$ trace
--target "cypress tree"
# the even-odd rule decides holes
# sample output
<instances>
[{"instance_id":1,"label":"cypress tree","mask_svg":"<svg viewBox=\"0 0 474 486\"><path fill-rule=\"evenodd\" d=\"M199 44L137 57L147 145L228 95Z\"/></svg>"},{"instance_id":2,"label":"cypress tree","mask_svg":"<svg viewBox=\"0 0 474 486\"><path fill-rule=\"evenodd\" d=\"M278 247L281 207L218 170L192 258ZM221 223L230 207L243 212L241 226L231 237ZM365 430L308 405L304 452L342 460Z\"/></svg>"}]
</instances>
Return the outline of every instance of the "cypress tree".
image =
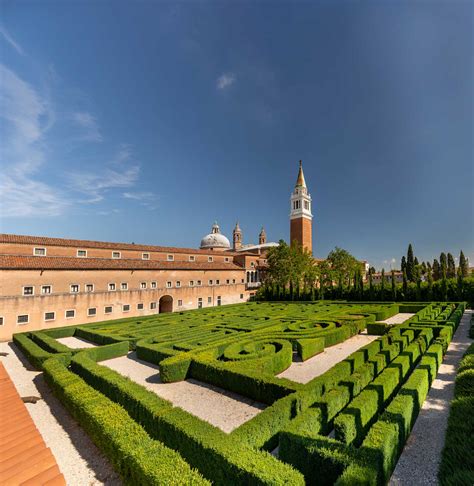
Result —
<instances>
[{"instance_id":1,"label":"cypress tree","mask_svg":"<svg viewBox=\"0 0 474 486\"><path fill-rule=\"evenodd\" d=\"M395 272L392 268L391 275L391 287L392 299L395 303L397 297L395 277Z\"/></svg>"},{"instance_id":2,"label":"cypress tree","mask_svg":"<svg viewBox=\"0 0 474 486\"><path fill-rule=\"evenodd\" d=\"M419 262L416 256L414 259L414 265L417 266L419 265Z\"/></svg>"},{"instance_id":3,"label":"cypress tree","mask_svg":"<svg viewBox=\"0 0 474 486\"><path fill-rule=\"evenodd\" d=\"M468 259L466 259L462 250L460 252L459 263L459 267L461 270L461 271L463 278L467 278L468 276L469 270L469 266Z\"/></svg>"},{"instance_id":4,"label":"cypress tree","mask_svg":"<svg viewBox=\"0 0 474 486\"><path fill-rule=\"evenodd\" d=\"M364 281L363 276L361 271L359 276L360 280L359 285L359 289L360 295L359 300L363 300L364 292Z\"/></svg>"},{"instance_id":5,"label":"cypress tree","mask_svg":"<svg viewBox=\"0 0 474 486\"><path fill-rule=\"evenodd\" d=\"M440 265L437 259L434 259L433 264L433 278L435 281L440 279L441 277L441 270Z\"/></svg>"},{"instance_id":6,"label":"cypress tree","mask_svg":"<svg viewBox=\"0 0 474 486\"><path fill-rule=\"evenodd\" d=\"M440 274L442 279L443 277L443 273L445 274L444 277L445 278L446 278L447 272L447 258L445 253L443 251L440 256Z\"/></svg>"},{"instance_id":7,"label":"cypress tree","mask_svg":"<svg viewBox=\"0 0 474 486\"><path fill-rule=\"evenodd\" d=\"M447 277L449 278L453 278L456 276L456 272L455 263L453 256L451 253L448 253L447 258Z\"/></svg>"},{"instance_id":8,"label":"cypress tree","mask_svg":"<svg viewBox=\"0 0 474 486\"><path fill-rule=\"evenodd\" d=\"M402 256L401 263L401 272L406 271L407 262L406 261L406 257L404 256Z\"/></svg>"},{"instance_id":9,"label":"cypress tree","mask_svg":"<svg viewBox=\"0 0 474 486\"><path fill-rule=\"evenodd\" d=\"M447 300L447 284L446 273L446 269L442 270L442 280L441 284L442 300L446 302Z\"/></svg>"},{"instance_id":10,"label":"cypress tree","mask_svg":"<svg viewBox=\"0 0 474 486\"><path fill-rule=\"evenodd\" d=\"M414 260L413 249L411 243L410 243L408 247L406 269L407 277L409 281L413 281L414 266L415 266Z\"/></svg>"}]
</instances>

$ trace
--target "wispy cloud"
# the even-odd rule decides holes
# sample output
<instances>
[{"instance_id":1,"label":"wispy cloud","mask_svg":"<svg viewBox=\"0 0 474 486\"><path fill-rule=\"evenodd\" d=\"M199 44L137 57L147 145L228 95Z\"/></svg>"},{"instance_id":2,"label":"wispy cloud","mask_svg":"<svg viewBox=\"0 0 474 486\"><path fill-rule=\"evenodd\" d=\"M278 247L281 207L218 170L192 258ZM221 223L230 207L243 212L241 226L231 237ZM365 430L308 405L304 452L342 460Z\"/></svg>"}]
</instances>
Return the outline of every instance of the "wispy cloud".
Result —
<instances>
[{"instance_id":1,"label":"wispy cloud","mask_svg":"<svg viewBox=\"0 0 474 486\"><path fill-rule=\"evenodd\" d=\"M0 205L3 217L21 217L41 215L55 216L62 213L68 204L62 193L53 187L39 180L37 176L45 157L44 134L50 126L48 104L30 85L21 79L4 65L0 65L0 76L2 82L0 86L0 115L4 121L2 125L3 140L2 151L2 171L0 177L0 192L2 196L2 201Z\"/></svg>"},{"instance_id":2,"label":"wispy cloud","mask_svg":"<svg viewBox=\"0 0 474 486\"><path fill-rule=\"evenodd\" d=\"M81 202L92 203L96 203L103 200L107 192L112 189L131 187L137 182L139 176L140 168L137 164L129 165L131 157L130 147L125 148L120 148L115 158L105 164L105 168L98 170L71 172L68 176L71 190L76 191L88 197ZM96 167L102 165L96 163Z\"/></svg>"},{"instance_id":3,"label":"wispy cloud","mask_svg":"<svg viewBox=\"0 0 474 486\"><path fill-rule=\"evenodd\" d=\"M91 113L85 112L75 112L72 116L72 120L81 128L83 129L83 133L80 135L80 139L85 141L98 142L104 141L100 132L97 120Z\"/></svg>"},{"instance_id":4,"label":"wispy cloud","mask_svg":"<svg viewBox=\"0 0 474 486\"><path fill-rule=\"evenodd\" d=\"M18 54L23 55L25 55L24 51L22 48L13 38L3 25L0 24L0 34L4 39L7 43L8 43L16 50Z\"/></svg>"},{"instance_id":5,"label":"wispy cloud","mask_svg":"<svg viewBox=\"0 0 474 486\"><path fill-rule=\"evenodd\" d=\"M130 199L138 201L140 204L148 209L153 210L157 208L157 195L151 192L145 191L147 192L124 192L122 196L126 199Z\"/></svg>"},{"instance_id":6,"label":"wispy cloud","mask_svg":"<svg viewBox=\"0 0 474 486\"><path fill-rule=\"evenodd\" d=\"M140 164L135 160L132 148L129 144L120 144L116 150L115 156L107 160L91 160L87 151L81 151L80 163L69 160L71 166L81 168L75 171L51 170L59 145L49 132L57 119L49 99L7 67L0 63L0 136L2 140L0 155L0 189L1 195L0 210L2 217L52 217L64 214L72 207L76 208L80 205L98 203L105 200L109 196L118 196L127 199L135 199L148 208L154 208L154 194L139 191ZM74 111L72 119L84 132L81 141L102 141L98 120L88 111ZM58 119L62 122L71 121L71 112L67 107L61 113L70 113ZM122 196L125 188L129 197ZM98 213L105 208L98 206Z\"/></svg>"},{"instance_id":7,"label":"wispy cloud","mask_svg":"<svg viewBox=\"0 0 474 486\"><path fill-rule=\"evenodd\" d=\"M236 81L236 77L234 73L224 73L220 76L217 78L216 85L218 90L224 90L228 88L233 85Z\"/></svg>"}]
</instances>

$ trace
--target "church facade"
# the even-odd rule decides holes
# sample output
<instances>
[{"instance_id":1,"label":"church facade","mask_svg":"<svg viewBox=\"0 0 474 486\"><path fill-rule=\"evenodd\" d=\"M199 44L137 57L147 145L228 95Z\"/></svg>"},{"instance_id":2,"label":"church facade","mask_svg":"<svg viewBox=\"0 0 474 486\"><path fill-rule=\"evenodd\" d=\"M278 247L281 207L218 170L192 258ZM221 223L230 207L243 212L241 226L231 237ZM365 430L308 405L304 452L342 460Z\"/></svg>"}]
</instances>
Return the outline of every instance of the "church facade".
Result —
<instances>
[{"instance_id":1,"label":"church facade","mask_svg":"<svg viewBox=\"0 0 474 486\"><path fill-rule=\"evenodd\" d=\"M146 316L163 312L179 311L244 302L250 299L260 285L262 273L265 269L267 251L278 243L268 242L263 227L259 235L257 244L244 244L242 231L238 222L233 230L232 245L215 222L210 233L202 238L199 249L156 246L5 234L0 234L0 340L10 340L13 333L132 317ZM296 241L306 249L312 251L311 222L311 198L307 190L301 163L296 185L291 197L290 242Z\"/></svg>"}]
</instances>

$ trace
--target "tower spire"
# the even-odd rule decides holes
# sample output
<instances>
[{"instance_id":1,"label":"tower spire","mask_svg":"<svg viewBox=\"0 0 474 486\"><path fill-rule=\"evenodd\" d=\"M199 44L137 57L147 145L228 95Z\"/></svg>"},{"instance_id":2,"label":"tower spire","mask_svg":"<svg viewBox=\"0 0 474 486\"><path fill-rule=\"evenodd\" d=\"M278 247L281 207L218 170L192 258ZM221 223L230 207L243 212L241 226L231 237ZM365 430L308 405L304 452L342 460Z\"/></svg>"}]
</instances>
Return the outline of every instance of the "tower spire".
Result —
<instances>
[{"instance_id":1,"label":"tower spire","mask_svg":"<svg viewBox=\"0 0 474 486\"><path fill-rule=\"evenodd\" d=\"M306 188L306 184L304 176L304 174L302 166L302 162L300 159L299 164L299 170L297 180L295 186L296 187L302 187Z\"/></svg>"}]
</instances>

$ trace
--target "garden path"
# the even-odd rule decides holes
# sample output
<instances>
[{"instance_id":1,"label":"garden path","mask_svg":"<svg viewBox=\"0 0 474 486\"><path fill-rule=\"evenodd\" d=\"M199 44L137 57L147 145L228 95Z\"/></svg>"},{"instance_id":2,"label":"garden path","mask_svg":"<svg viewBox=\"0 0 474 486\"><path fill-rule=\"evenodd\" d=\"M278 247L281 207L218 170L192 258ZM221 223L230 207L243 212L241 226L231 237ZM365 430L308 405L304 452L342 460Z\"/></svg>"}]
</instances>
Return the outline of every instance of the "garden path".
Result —
<instances>
[{"instance_id":1,"label":"garden path","mask_svg":"<svg viewBox=\"0 0 474 486\"><path fill-rule=\"evenodd\" d=\"M402 453L389 483L390 486L402 486L406 485L429 486L438 484L437 477L442 451L444 444L450 405L454 394L454 384L456 376L456 372L463 355L472 341L468 336L468 332L472 311L466 311L456 332L431 387Z\"/></svg>"}]
</instances>

